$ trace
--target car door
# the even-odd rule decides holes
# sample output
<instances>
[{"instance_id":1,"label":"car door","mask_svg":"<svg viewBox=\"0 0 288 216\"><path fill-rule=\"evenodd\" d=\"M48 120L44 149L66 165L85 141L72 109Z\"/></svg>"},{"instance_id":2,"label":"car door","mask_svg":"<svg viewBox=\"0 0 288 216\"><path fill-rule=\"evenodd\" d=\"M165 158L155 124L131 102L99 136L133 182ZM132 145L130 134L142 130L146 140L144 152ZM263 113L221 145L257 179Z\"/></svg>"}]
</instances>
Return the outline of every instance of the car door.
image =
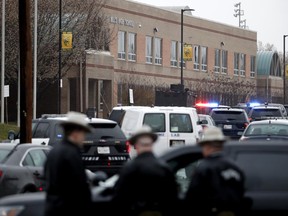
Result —
<instances>
[{"instance_id":1,"label":"car door","mask_svg":"<svg viewBox=\"0 0 288 216\"><path fill-rule=\"evenodd\" d=\"M34 182L34 184L37 188L37 189L41 191L43 189L44 177L44 171L43 167L45 163L47 158L46 149L38 148L34 148L36 149L32 149L28 150L28 151L23 159L22 163L21 165L29 170L30 174L33 178Z\"/></svg>"},{"instance_id":2,"label":"car door","mask_svg":"<svg viewBox=\"0 0 288 216\"><path fill-rule=\"evenodd\" d=\"M50 127L51 129L49 122L44 121L42 122L43 121L39 122L35 129L33 133L33 137L32 142L34 144L44 145L48 145L50 136Z\"/></svg>"}]
</instances>

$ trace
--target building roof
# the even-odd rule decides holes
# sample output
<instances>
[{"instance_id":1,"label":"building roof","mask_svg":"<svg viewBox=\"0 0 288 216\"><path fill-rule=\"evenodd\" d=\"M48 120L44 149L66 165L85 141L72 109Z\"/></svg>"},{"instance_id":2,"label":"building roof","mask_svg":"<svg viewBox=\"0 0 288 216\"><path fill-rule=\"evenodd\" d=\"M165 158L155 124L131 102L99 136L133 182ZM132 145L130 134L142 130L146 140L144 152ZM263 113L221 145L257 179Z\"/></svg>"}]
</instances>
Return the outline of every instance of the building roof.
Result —
<instances>
[{"instance_id":1,"label":"building roof","mask_svg":"<svg viewBox=\"0 0 288 216\"><path fill-rule=\"evenodd\" d=\"M257 75L270 76L276 76L280 77L281 75L281 70L280 59L278 53L273 51L258 51L257 54Z\"/></svg>"},{"instance_id":2,"label":"building roof","mask_svg":"<svg viewBox=\"0 0 288 216\"><path fill-rule=\"evenodd\" d=\"M181 10L184 9L190 9L190 7L188 6L161 6L163 7L159 7L159 8L175 12L180 13L181 13ZM191 15L192 17L192 11L186 11L185 15L186 14L187 15Z\"/></svg>"}]
</instances>

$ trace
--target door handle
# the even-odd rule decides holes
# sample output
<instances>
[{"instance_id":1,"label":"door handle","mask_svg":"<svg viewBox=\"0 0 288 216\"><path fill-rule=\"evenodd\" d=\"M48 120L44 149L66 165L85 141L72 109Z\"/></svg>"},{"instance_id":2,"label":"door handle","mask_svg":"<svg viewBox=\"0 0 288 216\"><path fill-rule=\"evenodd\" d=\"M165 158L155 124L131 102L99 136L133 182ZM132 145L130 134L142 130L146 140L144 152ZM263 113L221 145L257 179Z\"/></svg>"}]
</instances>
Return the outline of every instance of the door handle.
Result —
<instances>
[{"instance_id":1,"label":"door handle","mask_svg":"<svg viewBox=\"0 0 288 216\"><path fill-rule=\"evenodd\" d=\"M33 175L37 177L41 176L39 175L41 174L37 171L33 172Z\"/></svg>"}]
</instances>

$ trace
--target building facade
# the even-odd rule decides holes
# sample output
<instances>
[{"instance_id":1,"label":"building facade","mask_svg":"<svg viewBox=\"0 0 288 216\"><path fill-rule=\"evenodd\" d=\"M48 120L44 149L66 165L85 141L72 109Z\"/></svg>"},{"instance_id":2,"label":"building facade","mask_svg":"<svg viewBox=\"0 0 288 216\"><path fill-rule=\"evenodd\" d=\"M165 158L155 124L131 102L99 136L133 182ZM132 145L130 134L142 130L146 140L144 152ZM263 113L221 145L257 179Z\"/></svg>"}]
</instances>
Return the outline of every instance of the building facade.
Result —
<instances>
[{"instance_id":1,"label":"building facade","mask_svg":"<svg viewBox=\"0 0 288 216\"><path fill-rule=\"evenodd\" d=\"M114 105L127 103L127 88L135 88L134 97L136 105L147 105L153 103L153 93L154 89L168 88L172 84L180 83L181 49L180 36L181 24L180 26L181 16L177 8L160 8L125 0L107 0L104 10L110 23L110 27L113 31L112 40L108 52L95 51L91 50L87 51L85 60L81 67L74 67L63 80L62 103L62 113L69 110L84 111L89 107L95 107L99 112L100 116L106 116ZM184 44L192 44L193 52L192 61L183 62L184 70L184 86L198 94L198 99L203 101L209 99L217 100L222 103L235 103L247 100L256 95L256 68L257 36L256 32L195 17L187 12L184 17Z\"/></svg>"}]
</instances>

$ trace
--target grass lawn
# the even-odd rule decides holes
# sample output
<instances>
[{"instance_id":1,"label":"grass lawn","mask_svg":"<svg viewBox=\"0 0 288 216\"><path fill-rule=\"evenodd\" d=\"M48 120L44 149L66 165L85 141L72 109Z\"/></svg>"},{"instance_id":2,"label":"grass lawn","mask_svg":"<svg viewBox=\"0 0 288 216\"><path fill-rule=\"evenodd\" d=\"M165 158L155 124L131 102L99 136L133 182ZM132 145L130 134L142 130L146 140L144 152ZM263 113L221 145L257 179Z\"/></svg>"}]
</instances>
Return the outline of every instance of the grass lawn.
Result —
<instances>
[{"instance_id":1,"label":"grass lawn","mask_svg":"<svg viewBox=\"0 0 288 216\"><path fill-rule=\"evenodd\" d=\"M15 125L0 124L0 141L7 140L8 132L11 130L13 130L17 133L19 130L19 128Z\"/></svg>"}]
</instances>

